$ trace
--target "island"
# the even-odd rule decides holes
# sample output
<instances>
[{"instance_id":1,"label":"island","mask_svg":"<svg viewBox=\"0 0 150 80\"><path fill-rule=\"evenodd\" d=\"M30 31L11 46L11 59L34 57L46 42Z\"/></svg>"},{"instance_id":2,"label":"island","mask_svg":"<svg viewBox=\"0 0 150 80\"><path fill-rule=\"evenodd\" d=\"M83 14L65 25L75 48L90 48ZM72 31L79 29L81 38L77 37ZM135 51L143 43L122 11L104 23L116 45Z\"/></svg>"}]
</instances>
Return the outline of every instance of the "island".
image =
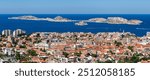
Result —
<instances>
[{"instance_id":1,"label":"island","mask_svg":"<svg viewBox=\"0 0 150 80\"><path fill-rule=\"evenodd\" d=\"M81 21L79 22L74 24L77 26L84 26L88 25L85 21Z\"/></svg>"},{"instance_id":2,"label":"island","mask_svg":"<svg viewBox=\"0 0 150 80\"><path fill-rule=\"evenodd\" d=\"M83 26L88 25L89 22L97 23L101 23L114 24L120 24L135 25L140 25L143 21L135 19L128 20L128 19L121 17L115 17L101 18L93 18L86 20L73 20L66 18L61 17L63 16L57 16L54 18L48 18L50 17L44 18L40 18L33 16L21 16L17 17L11 17L7 19L23 20L33 20L37 21L38 20L42 21L57 22L78 22L74 24L78 26Z\"/></svg>"},{"instance_id":3,"label":"island","mask_svg":"<svg viewBox=\"0 0 150 80\"><path fill-rule=\"evenodd\" d=\"M40 20L42 19L34 16L20 16L18 17L10 17L7 19L12 19L25 20Z\"/></svg>"},{"instance_id":4,"label":"island","mask_svg":"<svg viewBox=\"0 0 150 80\"><path fill-rule=\"evenodd\" d=\"M107 19L103 18L92 18L86 21L89 22L93 22L102 23L106 22Z\"/></svg>"},{"instance_id":5,"label":"island","mask_svg":"<svg viewBox=\"0 0 150 80\"><path fill-rule=\"evenodd\" d=\"M18 17L9 17L8 19L22 20L35 20L35 21L39 20L44 21L57 22L71 22L76 20L67 19L69 18L64 18L60 16L56 16L53 20L53 18L46 17L48 18L40 18L33 16L20 16Z\"/></svg>"},{"instance_id":6,"label":"island","mask_svg":"<svg viewBox=\"0 0 150 80\"><path fill-rule=\"evenodd\" d=\"M71 22L74 21L67 18L64 18L60 16L58 16L54 18L54 21L57 22Z\"/></svg>"},{"instance_id":7,"label":"island","mask_svg":"<svg viewBox=\"0 0 150 80\"><path fill-rule=\"evenodd\" d=\"M114 24L122 24L135 25L139 25L144 21L134 19L130 20L120 17L108 17L107 19L103 18L93 18L88 20L88 22L92 22L101 23Z\"/></svg>"}]
</instances>

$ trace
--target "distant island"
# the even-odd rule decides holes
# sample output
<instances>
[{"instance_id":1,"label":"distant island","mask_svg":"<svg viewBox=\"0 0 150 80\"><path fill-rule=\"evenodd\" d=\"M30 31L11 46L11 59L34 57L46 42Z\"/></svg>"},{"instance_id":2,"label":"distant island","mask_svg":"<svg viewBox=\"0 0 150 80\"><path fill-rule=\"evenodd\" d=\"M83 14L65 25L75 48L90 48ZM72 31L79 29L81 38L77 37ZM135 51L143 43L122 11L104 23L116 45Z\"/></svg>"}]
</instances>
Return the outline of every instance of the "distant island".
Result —
<instances>
[{"instance_id":1,"label":"distant island","mask_svg":"<svg viewBox=\"0 0 150 80\"><path fill-rule=\"evenodd\" d=\"M77 26L85 26L89 24L84 21L81 21L74 24Z\"/></svg>"},{"instance_id":2,"label":"distant island","mask_svg":"<svg viewBox=\"0 0 150 80\"><path fill-rule=\"evenodd\" d=\"M93 18L88 20L88 22L92 22L101 23L116 24L122 24L135 25L139 25L144 21L134 19L130 20L120 17L108 17L107 19L103 18Z\"/></svg>"},{"instance_id":3,"label":"distant island","mask_svg":"<svg viewBox=\"0 0 150 80\"><path fill-rule=\"evenodd\" d=\"M75 20L69 20L71 19L64 18L60 16L58 16L54 18L47 18L49 17L45 18L40 18L33 16L21 16L17 17L11 17L7 19L11 19L24 20L37 20L44 21L57 22L71 22Z\"/></svg>"},{"instance_id":4,"label":"distant island","mask_svg":"<svg viewBox=\"0 0 150 80\"><path fill-rule=\"evenodd\" d=\"M62 16L57 16L54 18L48 18L50 17L44 18L40 18L33 16L21 16L17 17L11 17L7 18L10 19L25 20L39 20L43 21L58 22L78 22L74 24L78 26L83 26L88 25L88 22L102 23L113 24L120 24L135 25L140 25L143 21L135 19L133 19L129 20L121 17L108 17L107 19L105 18L93 18L86 20L73 20L66 18L60 17Z\"/></svg>"}]
</instances>

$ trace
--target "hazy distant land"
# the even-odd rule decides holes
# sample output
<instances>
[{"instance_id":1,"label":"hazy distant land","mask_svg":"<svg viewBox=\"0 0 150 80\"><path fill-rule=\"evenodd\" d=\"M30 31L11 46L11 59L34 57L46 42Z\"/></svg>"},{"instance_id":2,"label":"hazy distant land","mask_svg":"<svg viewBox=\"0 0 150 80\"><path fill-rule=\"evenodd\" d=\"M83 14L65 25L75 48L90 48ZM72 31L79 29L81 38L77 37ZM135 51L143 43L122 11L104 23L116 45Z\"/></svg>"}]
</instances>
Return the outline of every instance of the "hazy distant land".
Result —
<instances>
[{"instance_id":1,"label":"hazy distant land","mask_svg":"<svg viewBox=\"0 0 150 80\"><path fill-rule=\"evenodd\" d=\"M108 17L107 19L105 18L93 18L86 20L74 20L66 18L64 18L60 16L58 16L54 18L48 18L50 17L44 18L40 18L33 16L19 16L17 17L10 17L7 19L21 20L33 20L38 21L36 20L40 21L38 20L43 21L58 22L76 22L75 25L79 26L83 26L88 25L88 22L100 23L115 24L120 24L135 25L140 25L143 21L135 19L128 20L128 19L120 17Z\"/></svg>"}]
</instances>

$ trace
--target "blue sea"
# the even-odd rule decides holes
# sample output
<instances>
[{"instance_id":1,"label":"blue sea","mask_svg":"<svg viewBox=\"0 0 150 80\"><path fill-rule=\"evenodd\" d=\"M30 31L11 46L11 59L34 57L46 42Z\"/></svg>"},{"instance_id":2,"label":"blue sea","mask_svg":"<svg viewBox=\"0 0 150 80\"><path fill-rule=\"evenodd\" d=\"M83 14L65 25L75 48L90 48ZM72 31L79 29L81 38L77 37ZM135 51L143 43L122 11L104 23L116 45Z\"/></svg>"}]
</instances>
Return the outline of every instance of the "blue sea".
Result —
<instances>
[{"instance_id":1,"label":"blue sea","mask_svg":"<svg viewBox=\"0 0 150 80\"><path fill-rule=\"evenodd\" d=\"M150 15L146 14L112 14L1 14L0 17L0 31L1 31L5 29L9 29L13 30L17 29L21 29L25 30L28 34L30 34L34 32L90 32L94 33L103 32L121 32L125 31L126 32L130 32L136 34L138 36L142 36L146 35L147 32L150 32ZM122 17L128 19L138 19L143 21L144 22L140 25L119 25L100 23L87 23L90 25L84 26L75 26L73 22L68 22L64 23L54 22L42 21L38 21L20 20L9 20L8 17L26 16L27 16L30 15L35 16L40 18L44 18L48 17L53 18L57 16L61 16L65 18L68 18L74 20L86 20L92 18L96 18L101 17L105 18L110 17Z\"/></svg>"}]
</instances>

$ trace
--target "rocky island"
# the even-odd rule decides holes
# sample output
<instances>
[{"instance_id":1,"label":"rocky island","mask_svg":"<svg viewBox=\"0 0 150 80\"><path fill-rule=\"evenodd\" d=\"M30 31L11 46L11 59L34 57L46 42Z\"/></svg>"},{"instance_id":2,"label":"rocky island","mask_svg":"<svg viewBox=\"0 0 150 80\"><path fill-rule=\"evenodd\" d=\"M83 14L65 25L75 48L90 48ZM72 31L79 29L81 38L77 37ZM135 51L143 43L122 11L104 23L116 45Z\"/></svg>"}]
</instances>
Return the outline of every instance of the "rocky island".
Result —
<instances>
[{"instance_id":1,"label":"rocky island","mask_svg":"<svg viewBox=\"0 0 150 80\"><path fill-rule=\"evenodd\" d=\"M39 20L43 21L44 19L44 21L57 22L71 22L75 20L69 20L71 19L64 18L60 16L58 16L53 19L54 18L48 18L50 17L46 18L40 18L33 16L20 16L18 17L11 17L7 19L11 19L22 20Z\"/></svg>"},{"instance_id":2,"label":"rocky island","mask_svg":"<svg viewBox=\"0 0 150 80\"><path fill-rule=\"evenodd\" d=\"M25 20L40 20L42 19L34 16L20 16L18 17L10 17L7 19L12 19Z\"/></svg>"},{"instance_id":3,"label":"rocky island","mask_svg":"<svg viewBox=\"0 0 150 80\"><path fill-rule=\"evenodd\" d=\"M74 24L77 26L84 26L88 25L85 21L81 21L79 22Z\"/></svg>"},{"instance_id":4,"label":"rocky island","mask_svg":"<svg viewBox=\"0 0 150 80\"><path fill-rule=\"evenodd\" d=\"M48 18L50 17L44 18L40 18L33 16L21 16L17 17L11 17L7 19L25 20L39 20L43 21L56 22L75 22L80 21L77 23L75 23L75 25L82 26L88 25L87 22L103 23L112 24L120 24L135 25L140 25L143 21L135 19L133 19L129 20L121 17L108 17L107 19L105 18L93 18L86 20L73 20L66 18L60 17L62 16L57 16L54 18Z\"/></svg>"},{"instance_id":5,"label":"rocky island","mask_svg":"<svg viewBox=\"0 0 150 80\"><path fill-rule=\"evenodd\" d=\"M74 21L67 18L64 18L60 16L58 16L54 18L54 21L57 22L71 22Z\"/></svg>"},{"instance_id":6,"label":"rocky island","mask_svg":"<svg viewBox=\"0 0 150 80\"><path fill-rule=\"evenodd\" d=\"M108 17L107 19L103 18L93 18L88 20L88 22L92 22L101 23L116 24L122 24L135 25L139 25L144 21L133 19L135 20L131 19L133 20L130 20L120 17Z\"/></svg>"},{"instance_id":7,"label":"rocky island","mask_svg":"<svg viewBox=\"0 0 150 80\"><path fill-rule=\"evenodd\" d=\"M102 23L106 22L107 19L103 18L92 18L86 21L89 22L93 22Z\"/></svg>"}]
</instances>

